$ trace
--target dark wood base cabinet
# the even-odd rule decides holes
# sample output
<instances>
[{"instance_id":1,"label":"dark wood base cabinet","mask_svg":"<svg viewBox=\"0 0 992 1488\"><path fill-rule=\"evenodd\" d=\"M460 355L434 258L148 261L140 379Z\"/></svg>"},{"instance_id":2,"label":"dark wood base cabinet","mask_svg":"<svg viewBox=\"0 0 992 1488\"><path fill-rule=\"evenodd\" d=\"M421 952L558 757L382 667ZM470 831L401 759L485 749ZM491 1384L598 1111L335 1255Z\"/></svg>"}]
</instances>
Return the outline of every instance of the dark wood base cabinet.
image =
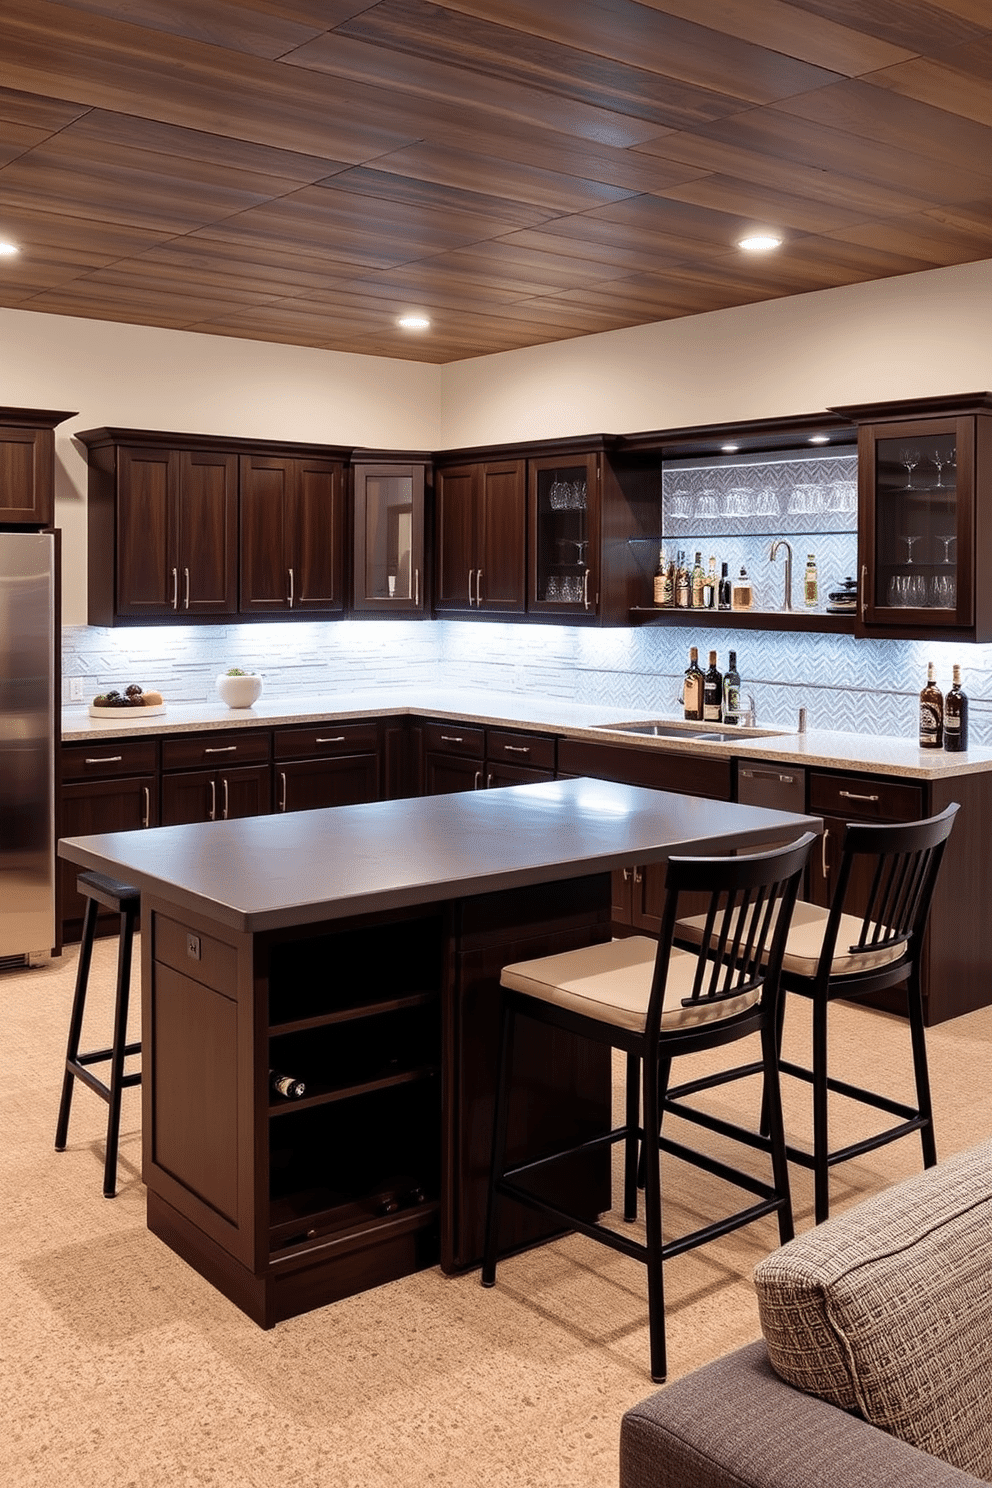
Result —
<instances>
[{"instance_id":1,"label":"dark wood base cabinet","mask_svg":"<svg viewBox=\"0 0 992 1488\"><path fill-rule=\"evenodd\" d=\"M451 1273L477 1264L481 1257L496 1054L500 968L508 961L606 939L609 934L609 878L601 876L275 932L244 935L144 894L142 925L143 1058L151 1074L143 1083L143 1175L148 1188L148 1226L262 1327L439 1262ZM519 1059L535 1074L511 1128L511 1143L522 1159L561 1137L575 1141L603 1130L610 1108L609 1053L538 1028L519 1040ZM571 1202L580 1188L590 1214L609 1206L609 1168L600 1154L569 1180ZM546 1220L507 1205L503 1251L533 1243L549 1233ZM305 1083L302 1097L288 1100L272 1089L273 1069Z\"/></svg>"}]
</instances>

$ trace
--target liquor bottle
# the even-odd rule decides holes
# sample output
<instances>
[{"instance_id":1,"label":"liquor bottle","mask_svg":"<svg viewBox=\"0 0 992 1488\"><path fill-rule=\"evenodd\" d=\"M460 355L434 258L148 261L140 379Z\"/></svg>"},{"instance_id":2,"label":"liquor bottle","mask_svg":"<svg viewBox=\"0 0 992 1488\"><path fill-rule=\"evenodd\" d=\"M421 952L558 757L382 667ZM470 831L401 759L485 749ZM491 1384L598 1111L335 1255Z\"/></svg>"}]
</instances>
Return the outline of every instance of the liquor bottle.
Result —
<instances>
[{"instance_id":1,"label":"liquor bottle","mask_svg":"<svg viewBox=\"0 0 992 1488\"><path fill-rule=\"evenodd\" d=\"M661 549L659 555L659 560L653 583L653 598L655 606L664 606L671 601L670 591L666 600L666 584L668 569L665 551Z\"/></svg>"},{"instance_id":2,"label":"liquor bottle","mask_svg":"<svg viewBox=\"0 0 992 1488\"><path fill-rule=\"evenodd\" d=\"M815 557L811 552L807 557L807 561L804 579L804 605L809 608L815 608L818 603L818 578Z\"/></svg>"},{"instance_id":3,"label":"liquor bottle","mask_svg":"<svg viewBox=\"0 0 992 1488\"><path fill-rule=\"evenodd\" d=\"M692 721L701 721L703 717L704 697L704 675L698 664L698 650L693 646L690 650L690 660L684 675L683 698L685 719Z\"/></svg>"},{"instance_id":4,"label":"liquor bottle","mask_svg":"<svg viewBox=\"0 0 992 1488\"><path fill-rule=\"evenodd\" d=\"M728 668L723 679L723 723L738 726L740 719L740 692L741 680L737 668L736 651L730 651Z\"/></svg>"},{"instance_id":5,"label":"liquor bottle","mask_svg":"<svg viewBox=\"0 0 992 1488\"><path fill-rule=\"evenodd\" d=\"M709 653L709 665L704 677L704 698L703 715L704 721L720 723L722 715L723 687L723 677L717 668L717 652L713 649Z\"/></svg>"},{"instance_id":6,"label":"liquor bottle","mask_svg":"<svg viewBox=\"0 0 992 1488\"><path fill-rule=\"evenodd\" d=\"M287 1099L298 1099L304 1096L306 1089L305 1082L274 1069L269 1069L269 1081L271 1092Z\"/></svg>"},{"instance_id":7,"label":"liquor bottle","mask_svg":"<svg viewBox=\"0 0 992 1488\"><path fill-rule=\"evenodd\" d=\"M680 551L678 557L678 565L675 578L675 603L678 608L689 608L691 599L691 589L689 573L686 567L684 559L684 552Z\"/></svg>"},{"instance_id":8,"label":"liquor bottle","mask_svg":"<svg viewBox=\"0 0 992 1488\"><path fill-rule=\"evenodd\" d=\"M932 662L928 664L927 683L920 695L919 742L921 748L941 748L943 741L943 724L944 702L942 693L936 684L934 666Z\"/></svg>"},{"instance_id":9,"label":"liquor bottle","mask_svg":"<svg viewBox=\"0 0 992 1488\"><path fill-rule=\"evenodd\" d=\"M752 610L754 596L751 581L744 566L742 566L739 577L733 581L732 592L732 609L737 610Z\"/></svg>"},{"instance_id":10,"label":"liquor bottle","mask_svg":"<svg viewBox=\"0 0 992 1488\"><path fill-rule=\"evenodd\" d=\"M717 609L718 580L716 572L716 559L712 554L709 559L708 568L704 581L703 590L703 607L707 609Z\"/></svg>"},{"instance_id":11,"label":"liquor bottle","mask_svg":"<svg viewBox=\"0 0 992 1488\"><path fill-rule=\"evenodd\" d=\"M718 587L718 610L727 611L731 609L731 582L728 575L728 564L724 561L721 566L721 575Z\"/></svg>"},{"instance_id":12,"label":"liquor bottle","mask_svg":"<svg viewBox=\"0 0 992 1488\"><path fill-rule=\"evenodd\" d=\"M666 586L665 590L667 597L667 606L671 607L675 605L675 595L676 565L673 557L669 556L666 574Z\"/></svg>"},{"instance_id":13,"label":"liquor bottle","mask_svg":"<svg viewBox=\"0 0 992 1488\"><path fill-rule=\"evenodd\" d=\"M704 603L703 596L705 577L701 562L701 552L697 551L695 555L695 561L691 577L691 608L702 608Z\"/></svg>"},{"instance_id":14,"label":"liquor bottle","mask_svg":"<svg viewBox=\"0 0 992 1488\"><path fill-rule=\"evenodd\" d=\"M959 665L953 664L952 685L944 700L944 733L943 746L945 750L955 752L966 751L968 747L968 699L961 687L961 670Z\"/></svg>"}]
</instances>

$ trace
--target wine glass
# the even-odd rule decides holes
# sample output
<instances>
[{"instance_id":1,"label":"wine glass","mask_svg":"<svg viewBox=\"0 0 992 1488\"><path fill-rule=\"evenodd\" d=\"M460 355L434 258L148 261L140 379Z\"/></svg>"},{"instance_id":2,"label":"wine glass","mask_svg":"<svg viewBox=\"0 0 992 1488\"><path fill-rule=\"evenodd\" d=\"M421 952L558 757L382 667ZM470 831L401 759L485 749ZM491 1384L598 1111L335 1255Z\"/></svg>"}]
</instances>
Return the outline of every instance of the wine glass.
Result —
<instances>
[{"instance_id":1,"label":"wine glass","mask_svg":"<svg viewBox=\"0 0 992 1488\"><path fill-rule=\"evenodd\" d=\"M912 555L913 546L920 540L920 533L913 535L903 535L900 540L906 544L907 550L905 561L906 565L912 565L914 561Z\"/></svg>"},{"instance_id":2,"label":"wine glass","mask_svg":"<svg viewBox=\"0 0 992 1488\"><path fill-rule=\"evenodd\" d=\"M920 450L910 448L902 448L899 453L899 462L907 469L907 483L903 489L908 490L914 489L911 478L912 472L920 462Z\"/></svg>"},{"instance_id":3,"label":"wine glass","mask_svg":"<svg viewBox=\"0 0 992 1488\"><path fill-rule=\"evenodd\" d=\"M956 541L956 533L948 536L938 535L938 540L943 546L943 554L942 563L946 564L950 564L952 560L949 555L950 545Z\"/></svg>"},{"instance_id":4,"label":"wine glass","mask_svg":"<svg viewBox=\"0 0 992 1488\"><path fill-rule=\"evenodd\" d=\"M942 469L947 462L943 451L939 448L934 450L930 457L931 461L937 468L937 480L935 489L943 489L942 476Z\"/></svg>"}]
</instances>

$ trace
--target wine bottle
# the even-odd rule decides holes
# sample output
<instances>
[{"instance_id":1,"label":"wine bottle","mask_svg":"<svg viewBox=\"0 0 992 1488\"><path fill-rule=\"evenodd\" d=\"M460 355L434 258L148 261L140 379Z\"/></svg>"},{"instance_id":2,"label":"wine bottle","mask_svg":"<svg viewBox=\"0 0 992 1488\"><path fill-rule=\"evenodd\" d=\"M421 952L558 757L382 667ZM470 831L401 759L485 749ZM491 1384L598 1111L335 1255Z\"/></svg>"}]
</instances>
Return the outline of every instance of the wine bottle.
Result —
<instances>
[{"instance_id":1,"label":"wine bottle","mask_svg":"<svg viewBox=\"0 0 992 1488\"><path fill-rule=\"evenodd\" d=\"M815 608L818 604L818 578L815 557L811 552L807 557L807 561L804 579L804 603L807 608Z\"/></svg>"},{"instance_id":2,"label":"wine bottle","mask_svg":"<svg viewBox=\"0 0 992 1488\"><path fill-rule=\"evenodd\" d=\"M729 611L732 603L731 594L731 582L728 575L728 562L723 562L721 566L721 575L718 587L718 610Z\"/></svg>"},{"instance_id":3,"label":"wine bottle","mask_svg":"<svg viewBox=\"0 0 992 1488\"><path fill-rule=\"evenodd\" d=\"M709 665L704 678L704 698L703 715L704 721L720 723L722 717L723 677L717 668L717 652L712 649L709 653Z\"/></svg>"},{"instance_id":4,"label":"wine bottle","mask_svg":"<svg viewBox=\"0 0 992 1488\"><path fill-rule=\"evenodd\" d=\"M707 609L717 609L718 581L716 571L716 557L712 554L709 559L708 569L704 579L703 590L703 607Z\"/></svg>"},{"instance_id":5,"label":"wine bottle","mask_svg":"<svg viewBox=\"0 0 992 1488\"><path fill-rule=\"evenodd\" d=\"M305 1082L277 1070L269 1069L269 1084L272 1092L286 1099L299 1099L305 1095L306 1087Z\"/></svg>"},{"instance_id":6,"label":"wine bottle","mask_svg":"<svg viewBox=\"0 0 992 1488\"><path fill-rule=\"evenodd\" d=\"M686 567L684 559L684 552L680 551L678 557L678 563L675 581L675 603L678 608L689 608L691 599L691 589L689 573Z\"/></svg>"},{"instance_id":7,"label":"wine bottle","mask_svg":"<svg viewBox=\"0 0 992 1488\"><path fill-rule=\"evenodd\" d=\"M745 567L742 565L739 577L732 584L732 609L737 610L751 610L753 606L754 596L752 584Z\"/></svg>"},{"instance_id":8,"label":"wine bottle","mask_svg":"<svg viewBox=\"0 0 992 1488\"><path fill-rule=\"evenodd\" d=\"M723 723L738 726L740 719L740 692L741 680L737 668L736 651L730 651L728 668L723 679Z\"/></svg>"},{"instance_id":9,"label":"wine bottle","mask_svg":"<svg viewBox=\"0 0 992 1488\"><path fill-rule=\"evenodd\" d=\"M698 650L693 646L690 650L690 659L684 675L683 698L685 719L692 721L701 721L703 717L704 697L704 675L698 664Z\"/></svg>"},{"instance_id":10,"label":"wine bottle","mask_svg":"<svg viewBox=\"0 0 992 1488\"><path fill-rule=\"evenodd\" d=\"M655 606L663 606L670 603L670 594L666 600L666 583L668 568L665 551L661 549L659 555L659 560L653 583L653 597Z\"/></svg>"},{"instance_id":11,"label":"wine bottle","mask_svg":"<svg viewBox=\"0 0 992 1488\"><path fill-rule=\"evenodd\" d=\"M927 682L920 695L919 708L919 744L921 748L941 748L943 741L943 725L944 703L943 696L936 684L934 664L928 663Z\"/></svg>"},{"instance_id":12,"label":"wine bottle","mask_svg":"<svg viewBox=\"0 0 992 1488\"><path fill-rule=\"evenodd\" d=\"M705 575L701 562L701 552L697 551L695 555L695 561L691 577L691 608L702 608L704 603L703 593L705 582Z\"/></svg>"},{"instance_id":13,"label":"wine bottle","mask_svg":"<svg viewBox=\"0 0 992 1488\"><path fill-rule=\"evenodd\" d=\"M943 746L945 750L955 752L967 751L968 745L968 699L961 687L961 667L954 663L952 674L952 686L944 699L944 733Z\"/></svg>"}]
</instances>

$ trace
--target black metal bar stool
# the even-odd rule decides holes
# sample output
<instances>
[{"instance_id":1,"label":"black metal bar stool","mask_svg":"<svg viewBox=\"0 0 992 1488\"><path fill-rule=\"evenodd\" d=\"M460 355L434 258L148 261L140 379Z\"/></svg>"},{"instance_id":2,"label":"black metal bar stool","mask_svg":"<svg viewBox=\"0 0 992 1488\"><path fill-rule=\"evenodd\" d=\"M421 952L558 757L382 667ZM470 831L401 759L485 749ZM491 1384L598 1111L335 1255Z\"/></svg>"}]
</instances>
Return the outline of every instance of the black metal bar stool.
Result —
<instances>
[{"instance_id":1,"label":"black metal bar stool","mask_svg":"<svg viewBox=\"0 0 992 1488\"><path fill-rule=\"evenodd\" d=\"M65 1150L74 1082L77 1078L109 1104L103 1196L115 1197L122 1089L140 1084L141 1072L124 1073L125 1057L141 1053L141 1042L126 1043L133 936L140 908L140 893L136 888L89 870L78 875L77 890L87 898L65 1061L65 1068L55 1141L56 1151ZM115 911L121 916L113 1039L110 1047L81 1053L79 1048L99 905ZM109 1085L95 1076L87 1066L104 1062L110 1062Z\"/></svg>"}]
</instances>

